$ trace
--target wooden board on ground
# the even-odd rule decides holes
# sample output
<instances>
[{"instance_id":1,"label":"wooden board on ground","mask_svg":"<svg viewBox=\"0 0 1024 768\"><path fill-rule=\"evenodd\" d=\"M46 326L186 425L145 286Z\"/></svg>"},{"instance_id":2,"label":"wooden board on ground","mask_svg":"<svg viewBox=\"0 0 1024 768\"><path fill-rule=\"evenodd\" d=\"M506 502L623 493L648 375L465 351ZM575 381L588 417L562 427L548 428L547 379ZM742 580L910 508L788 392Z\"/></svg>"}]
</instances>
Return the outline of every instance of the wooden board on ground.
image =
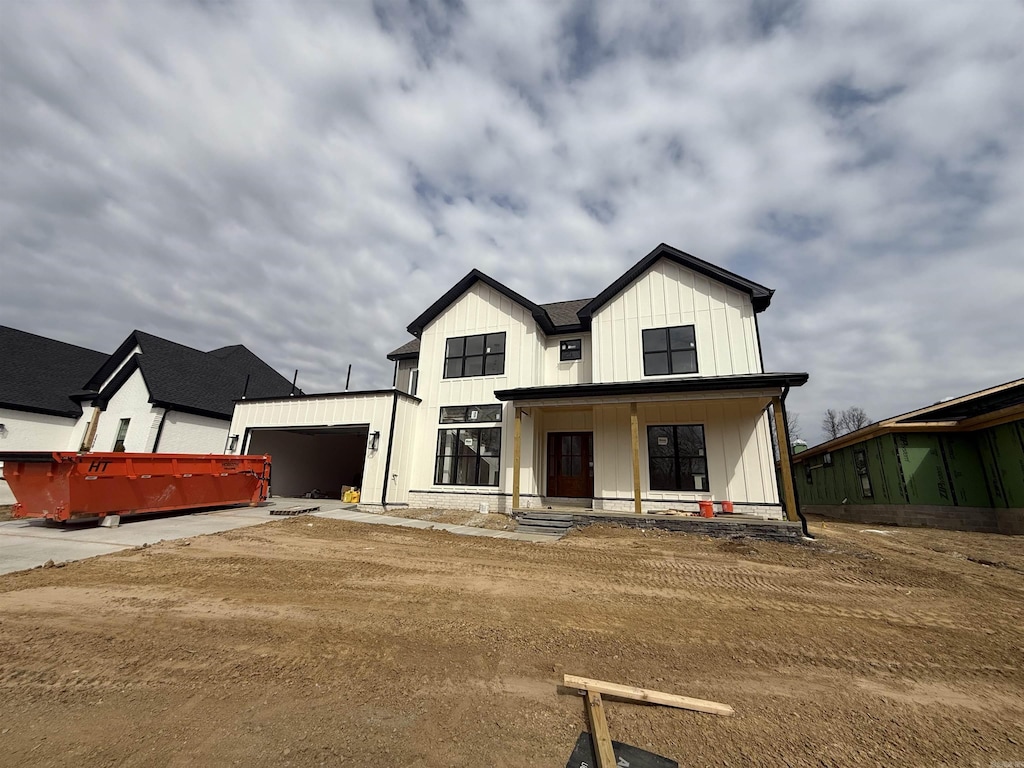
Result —
<instances>
[{"instance_id":1,"label":"wooden board on ground","mask_svg":"<svg viewBox=\"0 0 1024 768\"><path fill-rule=\"evenodd\" d=\"M320 505L299 505L285 508L274 508L270 510L270 515L287 516L293 516L301 514L315 512L320 510Z\"/></svg>"},{"instance_id":2,"label":"wooden board on ground","mask_svg":"<svg viewBox=\"0 0 1024 768\"><path fill-rule=\"evenodd\" d=\"M632 768L679 768L679 763L675 761L624 743L612 741L611 746L620 765L628 765ZM565 768L593 768L598 764L590 733L582 732L579 737L567 763Z\"/></svg>"},{"instance_id":3,"label":"wooden board on ground","mask_svg":"<svg viewBox=\"0 0 1024 768\"><path fill-rule=\"evenodd\" d=\"M564 687L595 692L629 700L638 701L725 716L734 715L734 709L729 705L630 686L565 674L563 680Z\"/></svg>"},{"instance_id":4,"label":"wooden board on ground","mask_svg":"<svg viewBox=\"0 0 1024 768\"><path fill-rule=\"evenodd\" d=\"M586 700L588 715L591 726L591 732L598 762L598 768L616 768L616 760L600 693L586 691Z\"/></svg>"}]
</instances>

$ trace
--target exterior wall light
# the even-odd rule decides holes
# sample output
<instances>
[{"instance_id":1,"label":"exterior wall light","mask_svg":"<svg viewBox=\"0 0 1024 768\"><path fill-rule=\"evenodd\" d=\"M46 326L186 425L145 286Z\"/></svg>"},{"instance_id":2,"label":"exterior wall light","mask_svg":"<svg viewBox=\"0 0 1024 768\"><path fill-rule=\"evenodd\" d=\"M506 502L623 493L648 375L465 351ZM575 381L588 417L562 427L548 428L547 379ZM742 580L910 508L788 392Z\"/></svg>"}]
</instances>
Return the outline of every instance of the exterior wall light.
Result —
<instances>
[{"instance_id":1,"label":"exterior wall light","mask_svg":"<svg viewBox=\"0 0 1024 768\"><path fill-rule=\"evenodd\" d=\"M380 431L374 431L369 434L368 446L371 451L376 451L379 445Z\"/></svg>"}]
</instances>

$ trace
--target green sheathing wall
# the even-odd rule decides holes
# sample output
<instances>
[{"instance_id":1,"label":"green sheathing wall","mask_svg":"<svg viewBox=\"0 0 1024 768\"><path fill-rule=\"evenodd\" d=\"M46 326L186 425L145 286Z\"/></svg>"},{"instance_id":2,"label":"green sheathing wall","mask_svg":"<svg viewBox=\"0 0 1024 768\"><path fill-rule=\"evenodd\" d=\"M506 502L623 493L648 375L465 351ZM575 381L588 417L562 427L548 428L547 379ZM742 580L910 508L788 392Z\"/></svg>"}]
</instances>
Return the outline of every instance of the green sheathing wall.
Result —
<instances>
[{"instance_id":1,"label":"green sheathing wall","mask_svg":"<svg viewBox=\"0 0 1024 768\"><path fill-rule=\"evenodd\" d=\"M978 444L993 506L1004 508L1024 508L1024 421L1017 421L978 432Z\"/></svg>"},{"instance_id":2,"label":"green sheathing wall","mask_svg":"<svg viewBox=\"0 0 1024 768\"><path fill-rule=\"evenodd\" d=\"M993 503L978 446L979 441L977 435L965 434L961 435L951 434L940 435L940 447L944 453L957 505L969 507L992 507Z\"/></svg>"},{"instance_id":3,"label":"green sheathing wall","mask_svg":"<svg viewBox=\"0 0 1024 768\"><path fill-rule=\"evenodd\" d=\"M908 503L916 505L926 505L945 506L954 504L950 487L949 476L941 453L938 435L918 433L903 433L894 435L897 451L907 490Z\"/></svg>"},{"instance_id":4,"label":"green sheathing wall","mask_svg":"<svg viewBox=\"0 0 1024 768\"><path fill-rule=\"evenodd\" d=\"M812 483L807 484L805 463L796 464L796 480L801 503L810 505L819 504L842 504L844 499L850 504L908 504L904 490L895 446L892 435L886 435L832 452L832 467L825 467L821 456L816 456L807 462L811 467ZM856 471L855 453L864 449L873 496L864 496L860 478Z\"/></svg>"},{"instance_id":5,"label":"green sheathing wall","mask_svg":"<svg viewBox=\"0 0 1024 768\"><path fill-rule=\"evenodd\" d=\"M856 504L916 505L982 507L1024 507L1024 422L1016 422L977 433L950 434L908 433L884 435L832 452L833 467L824 467L821 455L796 465L796 481L801 503L811 505ZM855 466L855 453L858 449L865 452L873 496L865 498ZM807 484L805 466L811 465L812 483Z\"/></svg>"}]
</instances>

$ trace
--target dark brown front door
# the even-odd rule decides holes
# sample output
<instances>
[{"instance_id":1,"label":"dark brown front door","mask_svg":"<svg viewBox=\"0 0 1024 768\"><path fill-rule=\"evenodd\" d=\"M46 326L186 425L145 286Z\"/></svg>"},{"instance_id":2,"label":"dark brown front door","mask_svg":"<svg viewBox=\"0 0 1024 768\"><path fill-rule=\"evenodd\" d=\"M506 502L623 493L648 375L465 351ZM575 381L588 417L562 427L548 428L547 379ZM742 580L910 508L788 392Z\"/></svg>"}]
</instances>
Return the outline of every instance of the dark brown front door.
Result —
<instances>
[{"instance_id":1,"label":"dark brown front door","mask_svg":"<svg viewBox=\"0 0 1024 768\"><path fill-rule=\"evenodd\" d=\"M548 444L548 472L547 495L555 497L593 498L593 434L589 432L574 432L572 433L549 433Z\"/></svg>"}]
</instances>

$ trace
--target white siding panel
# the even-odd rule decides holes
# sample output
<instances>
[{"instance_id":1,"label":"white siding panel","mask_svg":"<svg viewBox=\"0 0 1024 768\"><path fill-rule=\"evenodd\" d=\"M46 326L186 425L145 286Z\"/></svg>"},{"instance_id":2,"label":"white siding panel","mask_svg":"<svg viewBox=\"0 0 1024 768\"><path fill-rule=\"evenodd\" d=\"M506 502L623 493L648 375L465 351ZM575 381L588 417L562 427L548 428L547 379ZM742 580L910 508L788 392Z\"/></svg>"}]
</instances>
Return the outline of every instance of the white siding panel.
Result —
<instances>
[{"instance_id":1,"label":"white siding panel","mask_svg":"<svg viewBox=\"0 0 1024 768\"><path fill-rule=\"evenodd\" d=\"M595 314L592 327L593 345L593 380L600 382L643 380L642 329L695 324L700 375L707 376L752 373L761 371L750 296L663 259L656 264Z\"/></svg>"},{"instance_id":2,"label":"white siding panel","mask_svg":"<svg viewBox=\"0 0 1024 768\"><path fill-rule=\"evenodd\" d=\"M93 451L104 452L113 451L121 419L129 419L129 424L124 443L125 452L147 452L151 451L163 409L149 404L149 393L140 370L136 370L112 397L100 417L93 445ZM92 414L89 408L84 416L88 418Z\"/></svg>"}]
</instances>

